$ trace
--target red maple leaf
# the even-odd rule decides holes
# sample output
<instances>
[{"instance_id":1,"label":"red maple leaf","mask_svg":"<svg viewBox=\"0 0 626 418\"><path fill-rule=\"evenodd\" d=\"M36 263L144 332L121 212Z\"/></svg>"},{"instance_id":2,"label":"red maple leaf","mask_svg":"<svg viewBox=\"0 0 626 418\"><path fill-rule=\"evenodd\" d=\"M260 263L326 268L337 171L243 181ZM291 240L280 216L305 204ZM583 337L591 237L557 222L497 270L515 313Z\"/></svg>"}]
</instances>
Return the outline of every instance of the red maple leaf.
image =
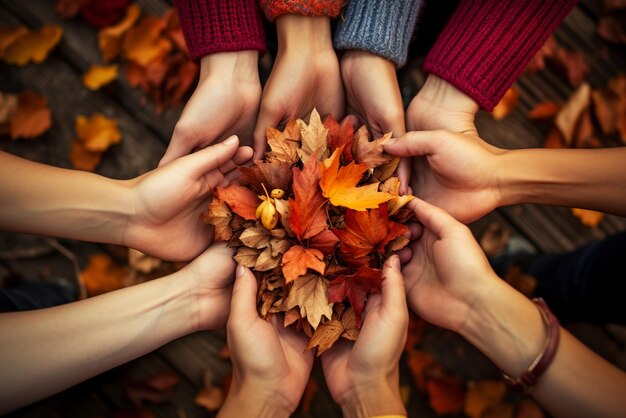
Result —
<instances>
[{"instance_id":1,"label":"red maple leaf","mask_svg":"<svg viewBox=\"0 0 626 418\"><path fill-rule=\"evenodd\" d=\"M316 156L315 158L309 158L301 171L296 167L293 168L293 185L294 199L289 198L289 203L291 208L290 217L290 227L300 240L312 237L318 234L329 227L327 222L326 205L326 200L323 195L319 185L320 179L320 167Z\"/></svg>"},{"instance_id":2,"label":"red maple leaf","mask_svg":"<svg viewBox=\"0 0 626 418\"><path fill-rule=\"evenodd\" d=\"M379 293L381 290L382 274L381 270L363 266L358 269L355 274L339 276L328 284L328 301L333 303L348 300L353 308L355 314L357 326L361 327L361 316L369 293Z\"/></svg>"},{"instance_id":3,"label":"red maple leaf","mask_svg":"<svg viewBox=\"0 0 626 418\"><path fill-rule=\"evenodd\" d=\"M364 257L375 250L383 254L385 245L395 238L402 235L408 231L408 227L389 220L388 218L387 203L380 205L377 209L373 209L368 211L358 211L347 209L345 216L346 229L339 229L335 228L332 230L341 242L341 252L356 258Z\"/></svg>"},{"instance_id":4,"label":"red maple leaf","mask_svg":"<svg viewBox=\"0 0 626 418\"><path fill-rule=\"evenodd\" d=\"M338 148L345 145L349 145L344 147L342 155L344 160L344 163L347 164L353 160L351 149L351 145L354 134L354 128L351 120L347 117L344 119L341 125L330 115L324 120L324 127L328 129L328 147L331 154Z\"/></svg>"},{"instance_id":5,"label":"red maple leaf","mask_svg":"<svg viewBox=\"0 0 626 418\"><path fill-rule=\"evenodd\" d=\"M216 193L219 198L220 199L229 205L233 212L248 220L256 220L256 210L260 202L258 196L251 190L236 183L232 183L225 187L216 189Z\"/></svg>"}]
</instances>

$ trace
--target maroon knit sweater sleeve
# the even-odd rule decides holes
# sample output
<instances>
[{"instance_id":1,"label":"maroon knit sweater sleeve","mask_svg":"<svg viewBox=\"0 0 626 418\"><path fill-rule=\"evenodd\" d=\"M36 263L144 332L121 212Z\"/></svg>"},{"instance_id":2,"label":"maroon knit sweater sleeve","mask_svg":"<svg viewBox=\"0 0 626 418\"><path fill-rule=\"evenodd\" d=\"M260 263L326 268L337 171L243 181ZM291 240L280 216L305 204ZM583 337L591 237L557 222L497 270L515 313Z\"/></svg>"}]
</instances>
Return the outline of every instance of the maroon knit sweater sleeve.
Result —
<instances>
[{"instance_id":1,"label":"maroon knit sweater sleeve","mask_svg":"<svg viewBox=\"0 0 626 418\"><path fill-rule=\"evenodd\" d=\"M211 53L232 51L251 50L265 51L265 36L260 8L257 0L174 0L191 59L197 62L200 58Z\"/></svg>"},{"instance_id":2,"label":"maroon knit sweater sleeve","mask_svg":"<svg viewBox=\"0 0 626 418\"><path fill-rule=\"evenodd\" d=\"M577 0L462 0L426 58L424 69L446 80L471 97L485 109L491 111L509 87L519 76L529 61L575 4Z\"/></svg>"}]
</instances>

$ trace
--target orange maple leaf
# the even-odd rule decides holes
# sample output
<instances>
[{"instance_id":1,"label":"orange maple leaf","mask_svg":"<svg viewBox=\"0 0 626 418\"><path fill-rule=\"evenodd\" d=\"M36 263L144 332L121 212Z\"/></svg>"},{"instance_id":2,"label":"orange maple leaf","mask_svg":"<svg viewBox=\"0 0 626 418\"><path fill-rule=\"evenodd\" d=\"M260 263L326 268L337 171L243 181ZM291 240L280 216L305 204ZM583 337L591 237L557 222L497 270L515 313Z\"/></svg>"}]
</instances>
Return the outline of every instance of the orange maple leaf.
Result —
<instances>
[{"instance_id":1,"label":"orange maple leaf","mask_svg":"<svg viewBox=\"0 0 626 418\"><path fill-rule=\"evenodd\" d=\"M313 249L307 249L298 245L294 245L284 254L282 259L283 265L282 269L285 280L288 283L305 274L309 268L323 274L325 270L325 264L323 260L323 255L319 250Z\"/></svg>"},{"instance_id":2,"label":"orange maple leaf","mask_svg":"<svg viewBox=\"0 0 626 418\"><path fill-rule=\"evenodd\" d=\"M236 183L232 183L225 187L216 189L216 193L219 198L228 204L232 211L247 220L256 220L256 210L260 202L258 196L251 190Z\"/></svg>"},{"instance_id":3,"label":"orange maple leaf","mask_svg":"<svg viewBox=\"0 0 626 418\"><path fill-rule=\"evenodd\" d=\"M367 165L352 162L346 166L339 166L340 156L343 150L343 146L336 149L331 156L325 161L321 167L321 177L320 186L323 192L323 196L328 198L333 205L338 206L343 206L355 210L360 211L377 208L379 204L386 202L394 196L385 192L378 192L378 182L359 187L357 185L367 169Z\"/></svg>"},{"instance_id":4,"label":"orange maple leaf","mask_svg":"<svg viewBox=\"0 0 626 418\"><path fill-rule=\"evenodd\" d=\"M328 228L327 217L325 206L326 201L319 186L320 180L320 167L315 154L304 164L303 171L293 166L293 183L294 199L289 198L290 212L290 227L300 240L309 238Z\"/></svg>"},{"instance_id":5,"label":"orange maple leaf","mask_svg":"<svg viewBox=\"0 0 626 418\"><path fill-rule=\"evenodd\" d=\"M124 38L122 45L122 50L124 57L130 61L143 66L148 65L151 61L163 59L172 49L172 42L161 34L165 28L165 21L155 16L146 16L140 21L138 25L129 29Z\"/></svg>"},{"instance_id":6,"label":"orange maple leaf","mask_svg":"<svg viewBox=\"0 0 626 418\"><path fill-rule=\"evenodd\" d=\"M347 117L342 121L341 125L329 114L324 121L324 127L328 129L328 147L331 153L332 152L339 147L344 146L343 155L344 162L351 162L353 159L351 149L354 133L354 128L351 120Z\"/></svg>"},{"instance_id":7,"label":"orange maple leaf","mask_svg":"<svg viewBox=\"0 0 626 418\"><path fill-rule=\"evenodd\" d=\"M346 226L343 230L335 228L332 230L341 242L341 252L356 258L364 257L374 250L380 253L384 252L385 245L397 237L402 235L408 231L408 227L389 220L388 215L387 205L384 204L376 209L361 212L352 210L347 210L345 216L345 222Z\"/></svg>"},{"instance_id":8,"label":"orange maple leaf","mask_svg":"<svg viewBox=\"0 0 626 418\"><path fill-rule=\"evenodd\" d=\"M12 139L23 138L34 138L44 133L50 128L52 120L50 110L46 99L31 91L24 91L19 93L17 98L18 106L15 112L9 118L9 132Z\"/></svg>"},{"instance_id":9,"label":"orange maple leaf","mask_svg":"<svg viewBox=\"0 0 626 418\"><path fill-rule=\"evenodd\" d=\"M63 30L60 26L49 24L38 30L33 30L18 38L3 51L2 57L5 62L23 67L31 61L38 64L44 62L50 52L60 41L63 34Z\"/></svg>"}]
</instances>

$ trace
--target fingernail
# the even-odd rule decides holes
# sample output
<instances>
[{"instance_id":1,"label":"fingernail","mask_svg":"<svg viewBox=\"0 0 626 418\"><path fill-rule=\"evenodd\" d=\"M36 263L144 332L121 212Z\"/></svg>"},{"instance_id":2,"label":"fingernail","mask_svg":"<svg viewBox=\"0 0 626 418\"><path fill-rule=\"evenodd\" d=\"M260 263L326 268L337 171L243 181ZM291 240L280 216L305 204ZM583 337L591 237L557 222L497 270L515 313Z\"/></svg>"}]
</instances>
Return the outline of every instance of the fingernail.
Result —
<instances>
[{"instance_id":1,"label":"fingernail","mask_svg":"<svg viewBox=\"0 0 626 418\"><path fill-rule=\"evenodd\" d=\"M391 138L385 142L384 145L394 145L397 141L397 139L395 138Z\"/></svg>"},{"instance_id":2,"label":"fingernail","mask_svg":"<svg viewBox=\"0 0 626 418\"><path fill-rule=\"evenodd\" d=\"M242 265L238 264L236 270L236 277L240 277L245 273L245 269Z\"/></svg>"},{"instance_id":3,"label":"fingernail","mask_svg":"<svg viewBox=\"0 0 626 418\"><path fill-rule=\"evenodd\" d=\"M238 142L238 137L235 135L232 136L228 138L224 141L223 140L223 144L227 145L231 145L237 142Z\"/></svg>"},{"instance_id":4,"label":"fingernail","mask_svg":"<svg viewBox=\"0 0 626 418\"><path fill-rule=\"evenodd\" d=\"M393 270L400 271L400 260L398 255L392 255L390 259L390 264Z\"/></svg>"}]
</instances>

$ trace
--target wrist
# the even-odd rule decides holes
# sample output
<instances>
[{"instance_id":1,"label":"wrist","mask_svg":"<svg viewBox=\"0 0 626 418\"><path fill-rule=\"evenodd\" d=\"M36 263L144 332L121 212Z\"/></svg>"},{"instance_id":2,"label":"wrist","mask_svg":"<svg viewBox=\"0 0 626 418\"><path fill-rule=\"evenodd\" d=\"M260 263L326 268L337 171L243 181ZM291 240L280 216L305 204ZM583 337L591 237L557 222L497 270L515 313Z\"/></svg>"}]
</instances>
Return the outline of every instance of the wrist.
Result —
<instances>
[{"instance_id":1,"label":"wrist","mask_svg":"<svg viewBox=\"0 0 626 418\"><path fill-rule=\"evenodd\" d=\"M473 305L464 324L459 332L466 339L481 351L489 358L503 371L509 375L518 376L528 369L530 365L542 348L547 336L544 323L536 306L527 298L512 288L496 276L492 286L486 287Z\"/></svg>"},{"instance_id":2,"label":"wrist","mask_svg":"<svg viewBox=\"0 0 626 418\"><path fill-rule=\"evenodd\" d=\"M279 53L297 53L312 54L330 52L334 53L330 24L330 18L326 17L308 16L303 16L292 14L286 14L276 18L276 24L278 39L278 45Z\"/></svg>"},{"instance_id":3,"label":"wrist","mask_svg":"<svg viewBox=\"0 0 626 418\"><path fill-rule=\"evenodd\" d=\"M445 80L433 74L429 74L424 85L417 95L418 97L439 108L454 112L459 112L474 115L477 113L480 107L474 100Z\"/></svg>"},{"instance_id":4,"label":"wrist","mask_svg":"<svg viewBox=\"0 0 626 418\"><path fill-rule=\"evenodd\" d=\"M291 405L280 394L281 387L270 390L268 386L262 383L256 384L245 382L239 385L238 380L235 376L227 397L217 417L241 417L274 418L289 417L296 407Z\"/></svg>"},{"instance_id":5,"label":"wrist","mask_svg":"<svg viewBox=\"0 0 626 418\"><path fill-rule=\"evenodd\" d=\"M223 52L210 54L203 57L200 62L200 83L208 78L214 78L222 81L231 80L238 82L255 82L260 83L258 69L258 51L254 50L242 50L244 51Z\"/></svg>"},{"instance_id":6,"label":"wrist","mask_svg":"<svg viewBox=\"0 0 626 418\"><path fill-rule=\"evenodd\" d=\"M406 411L400 395L398 379L398 373L396 372L394 378L381 378L375 381L361 384L355 384L339 401L344 417L349 418L361 418L385 415L406 415Z\"/></svg>"}]
</instances>

